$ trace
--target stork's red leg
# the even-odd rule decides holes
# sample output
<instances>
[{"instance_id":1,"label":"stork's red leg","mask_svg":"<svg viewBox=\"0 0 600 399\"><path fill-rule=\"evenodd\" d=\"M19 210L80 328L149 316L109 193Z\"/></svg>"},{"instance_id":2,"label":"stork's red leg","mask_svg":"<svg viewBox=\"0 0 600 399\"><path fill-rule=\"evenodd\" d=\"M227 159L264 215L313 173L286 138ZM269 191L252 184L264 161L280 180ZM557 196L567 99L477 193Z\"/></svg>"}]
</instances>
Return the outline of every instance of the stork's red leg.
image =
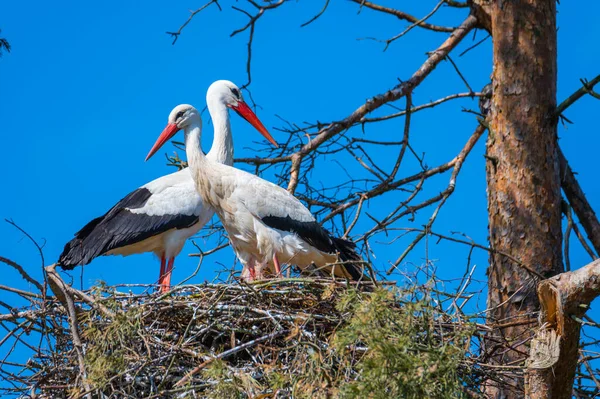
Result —
<instances>
[{"instance_id":1,"label":"stork's red leg","mask_svg":"<svg viewBox=\"0 0 600 399\"><path fill-rule=\"evenodd\" d=\"M251 278L250 281L254 281L256 278L255 261L252 259L248 266L249 267L250 277Z\"/></svg>"},{"instance_id":2,"label":"stork's red leg","mask_svg":"<svg viewBox=\"0 0 600 399\"><path fill-rule=\"evenodd\" d=\"M243 264L243 269L241 274L241 278L245 281L250 282L250 281L254 281L256 278L255 260L251 257Z\"/></svg>"},{"instance_id":3,"label":"stork's red leg","mask_svg":"<svg viewBox=\"0 0 600 399\"><path fill-rule=\"evenodd\" d=\"M278 259L276 254L274 254L273 257L273 261L275 269L276 277L280 277L281 275L281 268L280 263Z\"/></svg>"},{"instance_id":4,"label":"stork's red leg","mask_svg":"<svg viewBox=\"0 0 600 399\"><path fill-rule=\"evenodd\" d=\"M160 272L158 282L159 288L162 286L164 278L166 263L166 259L164 253L161 257Z\"/></svg>"},{"instance_id":5,"label":"stork's red leg","mask_svg":"<svg viewBox=\"0 0 600 399\"><path fill-rule=\"evenodd\" d=\"M171 276L173 268L174 262L174 257L171 257L168 262L166 269L164 278L163 283L161 286L161 292L164 293L168 292L170 290L170 286Z\"/></svg>"}]
</instances>

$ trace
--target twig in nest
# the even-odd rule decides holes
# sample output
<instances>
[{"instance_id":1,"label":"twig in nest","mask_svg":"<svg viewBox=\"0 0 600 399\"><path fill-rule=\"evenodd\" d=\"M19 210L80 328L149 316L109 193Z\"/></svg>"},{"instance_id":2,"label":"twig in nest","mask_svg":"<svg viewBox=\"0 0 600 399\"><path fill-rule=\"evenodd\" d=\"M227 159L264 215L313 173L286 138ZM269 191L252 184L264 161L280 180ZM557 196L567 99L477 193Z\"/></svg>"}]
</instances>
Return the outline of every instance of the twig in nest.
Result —
<instances>
[{"instance_id":1,"label":"twig in nest","mask_svg":"<svg viewBox=\"0 0 600 399\"><path fill-rule=\"evenodd\" d=\"M51 278L54 280L54 284L60 288L58 292L54 292L59 296L61 292L65 292L71 295L73 295L79 298L89 305L103 313L107 317L112 318L116 317L114 313L103 305L99 303L91 297L85 293L81 291L76 289L65 283L55 270L56 264L46 267L46 272L49 278ZM63 298L58 298L62 301L63 301Z\"/></svg>"},{"instance_id":2,"label":"twig in nest","mask_svg":"<svg viewBox=\"0 0 600 399\"><path fill-rule=\"evenodd\" d=\"M47 267L47 270L50 286L68 310L70 330L77 355L78 364L83 387L87 393L86 396L88 399L92 399L91 392L90 394L91 388L87 380L87 376L83 354L83 345L80 337L76 310L75 305L68 289L68 285L58 276L54 269L54 265Z\"/></svg>"},{"instance_id":3,"label":"twig in nest","mask_svg":"<svg viewBox=\"0 0 600 399\"><path fill-rule=\"evenodd\" d=\"M211 363L216 360L221 359L234 354L242 350L253 346L257 344L274 338L284 334L288 334L289 330L282 330L274 332L253 340L245 343L236 347L223 352L216 356L202 363L195 368L191 371L174 385L175 387L179 387L187 383L191 377L200 371Z\"/></svg>"}]
</instances>

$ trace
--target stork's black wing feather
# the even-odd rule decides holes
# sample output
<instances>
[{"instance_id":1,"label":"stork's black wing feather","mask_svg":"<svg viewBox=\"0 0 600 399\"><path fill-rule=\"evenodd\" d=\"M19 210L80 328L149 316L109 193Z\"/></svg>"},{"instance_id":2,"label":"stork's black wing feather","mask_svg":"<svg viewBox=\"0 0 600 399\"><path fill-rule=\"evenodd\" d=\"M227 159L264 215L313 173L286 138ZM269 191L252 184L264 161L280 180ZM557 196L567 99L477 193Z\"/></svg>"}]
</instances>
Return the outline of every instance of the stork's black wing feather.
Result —
<instances>
[{"instance_id":1,"label":"stork's black wing feather","mask_svg":"<svg viewBox=\"0 0 600 399\"><path fill-rule=\"evenodd\" d=\"M326 253L338 253L340 260L344 262L351 261L360 261L361 258L356 251L356 244L350 241L344 239L333 237L329 231L328 231L315 221L307 222L298 221L293 219L289 216L284 217L266 216L261 219L264 224L272 228L297 234L301 238L309 244L319 250ZM347 262L344 266L354 280L364 279L362 269L356 264Z\"/></svg>"},{"instance_id":2,"label":"stork's black wing feather","mask_svg":"<svg viewBox=\"0 0 600 399\"><path fill-rule=\"evenodd\" d=\"M58 262L65 269L71 269L78 265L83 265L87 264L96 257L102 255L111 250L140 242L146 239L174 228L183 228L191 226L198 222L198 215L175 215L171 214L150 216L142 213L134 213L130 211L144 206L152 194L149 189L142 187L135 190L122 199L103 216L93 219L78 232L73 239L66 244Z\"/></svg>"}]
</instances>

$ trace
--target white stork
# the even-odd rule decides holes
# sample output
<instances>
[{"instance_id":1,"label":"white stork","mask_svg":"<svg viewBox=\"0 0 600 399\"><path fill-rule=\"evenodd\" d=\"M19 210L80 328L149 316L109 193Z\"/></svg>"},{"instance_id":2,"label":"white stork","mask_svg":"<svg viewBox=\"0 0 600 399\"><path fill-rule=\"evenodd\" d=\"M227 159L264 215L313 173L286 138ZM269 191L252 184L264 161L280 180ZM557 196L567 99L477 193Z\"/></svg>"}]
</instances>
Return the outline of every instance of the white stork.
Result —
<instances>
[{"instance_id":1,"label":"white stork","mask_svg":"<svg viewBox=\"0 0 600 399\"><path fill-rule=\"evenodd\" d=\"M198 111L191 105L184 104L178 106L170 113L167 125L148 154L147 160L179 130L183 129L185 133L186 152L190 171L202 200L214 208L228 234L231 243L244 268L241 276L249 280L262 278L264 269L275 270L276 275L280 275L280 263L295 264L304 272L317 271L325 275L332 275L359 280L365 278L360 262L361 258L355 251L355 243L334 237L318 223L308 209L286 190L254 175L227 165L219 164L206 157L201 150L201 120ZM275 142L267 132L260 131L271 143Z\"/></svg>"},{"instance_id":2,"label":"white stork","mask_svg":"<svg viewBox=\"0 0 600 399\"><path fill-rule=\"evenodd\" d=\"M85 265L100 255L129 255L150 252L155 253L161 260L159 283L163 292L168 291L175 257L180 253L186 240L198 232L211 218L214 211L202 201L197 192L189 168L159 178L150 182L128 194L104 215L93 220L83 227L65 246L58 263L65 269L72 269L78 265ZM221 80L213 83L208 89L206 98L209 112L214 125L214 137L212 147L206 157L216 164L233 165L233 142L231 133L228 108L233 109L261 132L268 132L253 112L242 99L239 88L230 81Z\"/></svg>"}]
</instances>

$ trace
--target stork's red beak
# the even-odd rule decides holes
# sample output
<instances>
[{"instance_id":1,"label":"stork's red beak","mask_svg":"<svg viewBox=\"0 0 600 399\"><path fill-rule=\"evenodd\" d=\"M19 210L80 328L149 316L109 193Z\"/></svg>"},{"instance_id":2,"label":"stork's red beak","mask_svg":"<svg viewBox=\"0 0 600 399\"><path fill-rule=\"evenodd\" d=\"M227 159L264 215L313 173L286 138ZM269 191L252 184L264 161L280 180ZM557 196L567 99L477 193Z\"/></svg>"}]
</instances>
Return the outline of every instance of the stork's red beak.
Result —
<instances>
[{"instance_id":1,"label":"stork's red beak","mask_svg":"<svg viewBox=\"0 0 600 399\"><path fill-rule=\"evenodd\" d=\"M165 128L160 135L152 148L148 154L145 160L146 161L152 157L171 137L181 129L174 123L169 123Z\"/></svg>"},{"instance_id":2,"label":"stork's red beak","mask_svg":"<svg viewBox=\"0 0 600 399\"><path fill-rule=\"evenodd\" d=\"M264 126L255 114L244 101L239 101L237 106L230 106L234 110L254 127L270 142L277 148L279 147L277 143Z\"/></svg>"}]
</instances>

